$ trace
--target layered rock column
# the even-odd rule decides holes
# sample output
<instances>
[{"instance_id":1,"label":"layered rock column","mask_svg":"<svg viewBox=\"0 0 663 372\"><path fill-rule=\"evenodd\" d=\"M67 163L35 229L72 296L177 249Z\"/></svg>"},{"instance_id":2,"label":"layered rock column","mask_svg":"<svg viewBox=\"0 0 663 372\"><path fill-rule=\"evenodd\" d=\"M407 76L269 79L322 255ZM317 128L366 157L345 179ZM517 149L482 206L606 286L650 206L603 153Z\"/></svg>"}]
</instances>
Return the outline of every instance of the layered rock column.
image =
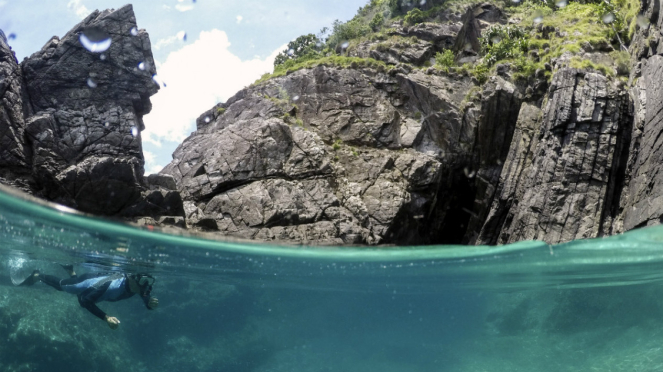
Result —
<instances>
[{"instance_id":1,"label":"layered rock column","mask_svg":"<svg viewBox=\"0 0 663 372\"><path fill-rule=\"evenodd\" d=\"M618 194L616 184L620 170L620 161L627 147L624 141L624 129L630 130L631 119L628 113L629 100L627 94L604 76L594 73L587 73L572 69L564 69L556 72L548 94L548 100L544 110L539 138L531 138L535 125L532 119L526 117L536 117L535 111L526 106L521 112L522 117L519 132L513 139L512 147L489 218L481 232L477 244L507 243L524 240L537 239L552 243L599 236L603 229L603 224L614 212L613 205ZM528 158L532 158L531 165L527 167ZM536 141L536 146L532 148L532 141Z\"/></svg>"},{"instance_id":2,"label":"layered rock column","mask_svg":"<svg viewBox=\"0 0 663 372\"><path fill-rule=\"evenodd\" d=\"M634 145L632 149L633 155L629 167L632 171L628 187L622 198L623 220L623 229L626 230L660 223L663 219L663 159L663 84L663 56L655 55L646 60L643 67L642 76L638 85L639 89L634 90L640 101L636 112L638 118L634 130Z\"/></svg>"}]
</instances>

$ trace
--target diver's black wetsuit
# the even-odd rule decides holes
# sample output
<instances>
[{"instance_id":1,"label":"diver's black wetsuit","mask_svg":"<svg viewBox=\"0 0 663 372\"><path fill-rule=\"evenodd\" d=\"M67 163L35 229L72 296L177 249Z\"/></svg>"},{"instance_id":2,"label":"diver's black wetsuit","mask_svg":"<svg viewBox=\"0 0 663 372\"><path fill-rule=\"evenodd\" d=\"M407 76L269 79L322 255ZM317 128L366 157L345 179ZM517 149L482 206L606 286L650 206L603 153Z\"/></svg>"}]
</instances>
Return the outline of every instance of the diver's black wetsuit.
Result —
<instances>
[{"instance_id":1,"label":"diver's black wetsuit","mask_svg":"<svg viewBox=\"0 0 663 372\"><path fill-rule=\"evenodd\" d=\"M93 314L104 321L107 314L96 306L96 302L109 301L113 302L132 297L135 293L131 292L128 284L126 275L121 273L88 273L77 276L73 276L66 279L60 279L54 276L48 275L40 275L40 280L44 283L60 291L63 291L77 295L80 305L88 310ZM149 295L140 296L147 308L151 310L148 304L150 297Z\"/></svg>"}]
</instances>

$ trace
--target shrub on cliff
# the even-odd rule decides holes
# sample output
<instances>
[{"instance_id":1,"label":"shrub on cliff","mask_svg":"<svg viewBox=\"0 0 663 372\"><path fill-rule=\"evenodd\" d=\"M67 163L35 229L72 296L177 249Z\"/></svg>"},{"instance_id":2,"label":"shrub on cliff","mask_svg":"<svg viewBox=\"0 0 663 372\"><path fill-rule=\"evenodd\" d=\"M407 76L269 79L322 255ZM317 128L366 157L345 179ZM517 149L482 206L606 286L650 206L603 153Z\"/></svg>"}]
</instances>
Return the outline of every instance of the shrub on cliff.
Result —
<instances>
[{"instance_id":1,"label":"shrub on cliff","mask_svg":"<svg viewBox=\"0 0 663 372\"><path fill-rule=\"evenodd\" d=\"M522 56L527 52L529 44L529 39L524 29L518 26L506 25L494 25L485 30L480 40L482 52L484 56L484 63L490 67L498 61Z\"/></svg>"},{"instance_id":2,"label":"shrub on cliff","mask_svg":"<svg viewBox=\"0 0 663 372\"><path fill-rule=\"evenodd\" d=\"M438 52L435 57L435 62L437 67L447 72L449 71L449 68L453 67L455 63L454 59L455 59L454 53L450 49L446 49L443 53Z\"/></svg>"},{"instance_id":3,"label":"shrub on cliff","mask_svg":"<svg viewBox=\"0 0 663 372\"><path fill-rule=\"evenodd\" d=\"M291 60L308 60L322 57L322 53L323 45L321 40L313 34L307 34L299 37L288 44L286 49L277 55L274 61L274 67L278 66Z\"/></svg>"},{"instance_id":4,"label":"shrub on cliff","mask_svg":"<svg viewBox=\"0 0 663 372\"><path fill-rule=\"evenodd\" d=\"M414 8L405 15L404 20L406 24L412 25L423 22L425 18L425 14L418 8Z\"/></svg>"},{"instance_id":5,"label":"shrub on cliff","mask_svg":"<svg viewBox=\"0 0 663 372\"><path fill-rule=\"evenodd\" d=\"M333 50L335 50L344 43L350 40L365 36L371 32L371 28L366 24L364 19L355 17L355 18L345 23L338 20L335 20L332 25L332 32L327 41L327 45Z\"/></svg>"},{"instance_id":6,"label":"shrub on cliff","mask_svg":"<svg viewBox=\"0 0 663 372\"><path fill-rule=\"evenodd\" d=\"M374 31L378 31L380 28L384 23L384 17L383 13L380 12L375 14L375 15L369 24L369 27Z\"/></svg>"}]
</instances>

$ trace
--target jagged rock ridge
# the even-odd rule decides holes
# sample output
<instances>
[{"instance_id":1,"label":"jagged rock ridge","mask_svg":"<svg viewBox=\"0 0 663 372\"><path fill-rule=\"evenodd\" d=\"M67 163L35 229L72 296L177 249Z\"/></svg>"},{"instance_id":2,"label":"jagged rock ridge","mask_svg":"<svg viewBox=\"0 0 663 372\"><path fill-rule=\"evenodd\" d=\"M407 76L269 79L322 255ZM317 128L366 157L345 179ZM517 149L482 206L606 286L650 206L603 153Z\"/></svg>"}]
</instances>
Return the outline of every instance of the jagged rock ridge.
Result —
<instances>
[{"instance_id":1,"label":"jagged rock ridge","mask_svg":"<svg viewBox=\"0 0 663 372\"><path fill-rule=\"evenodd\" d=\"M2 89L3 110L0 114L0 128L2 132L0 160L5 181L48 199L91 213L116 216L165 215L183 215L181 200L177 191L149 185L143 177L144 165L140 133L144 128L142 117L152 109L149 97L157 92L158 86L152 79L155 69L148 35L143 29L133 35L131 30L137 26L132 7L128 5L118 10L95 11L62 38L54 37L39 51L23 61L19 66L8 46L2 41L0 46ZM92 28L104 30L112 39L110 47L101 54L88 51L79 40L80 34ZM142 61L145 69L137 68Z\"/></svg>"}]
</instances>

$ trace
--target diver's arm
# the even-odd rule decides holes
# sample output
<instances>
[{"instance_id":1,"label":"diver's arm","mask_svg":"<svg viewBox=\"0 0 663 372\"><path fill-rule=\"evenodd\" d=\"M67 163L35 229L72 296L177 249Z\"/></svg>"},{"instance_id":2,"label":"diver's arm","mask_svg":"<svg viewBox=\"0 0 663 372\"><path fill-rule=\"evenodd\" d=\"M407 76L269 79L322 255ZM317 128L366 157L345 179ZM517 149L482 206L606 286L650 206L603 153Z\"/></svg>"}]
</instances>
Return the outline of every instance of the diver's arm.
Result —
<instances>
[{"instance_id":1,"label":"diver's arm","mask_svg":"<svg viewBox=\"0 0 663 372\"><path fill-rule=\"evenodd\" d=\"M106 314L106 313L96 306L96 304L86 296L81 295L78 299L79 299L79 304L83 307L85 308L94 315L103 320L106 320L107 315Z\"/></svg>"},{"instance_id":2,"label":"diver's arm","mask_svg":"<svg viewBox=\"0 0 663 372\"><path fill-rule=\"evenodd\" d=\"M145 305L148 310L152 310L156 309L157 306L158 308L158 299L155 297L147 295L148 296L140 296Z\"/></svg>"},{"instance_id":3,"label":"diver's arm","mask_svg":"<svg viewBox=\"0 0 663 372\"><path fill-rule=\"evenodd\" d=\"M82 307L84 307L93 314L103 320L108 324L111 329L115 329L119 326L120 322L116 317L109 316L97 306L94 302L82 300L79 296L79 301Z\"/></svg>"},{"instance_id":4,"label":"diver's arm","mask_svg":"<svg viewBox=\"0 0 663 372\"><path fill-rule=\"evenodd\" d=\"M98 289L91 288L86 291L82 293L78 296L79 304L90 312L94 315L103 320L108 324L111 329L115 329L119 326L120 322L117 318L109 316L95 304L95 299L99 298L107 289L110 284L110 282Z\"/></svg>"}]
</instances>

